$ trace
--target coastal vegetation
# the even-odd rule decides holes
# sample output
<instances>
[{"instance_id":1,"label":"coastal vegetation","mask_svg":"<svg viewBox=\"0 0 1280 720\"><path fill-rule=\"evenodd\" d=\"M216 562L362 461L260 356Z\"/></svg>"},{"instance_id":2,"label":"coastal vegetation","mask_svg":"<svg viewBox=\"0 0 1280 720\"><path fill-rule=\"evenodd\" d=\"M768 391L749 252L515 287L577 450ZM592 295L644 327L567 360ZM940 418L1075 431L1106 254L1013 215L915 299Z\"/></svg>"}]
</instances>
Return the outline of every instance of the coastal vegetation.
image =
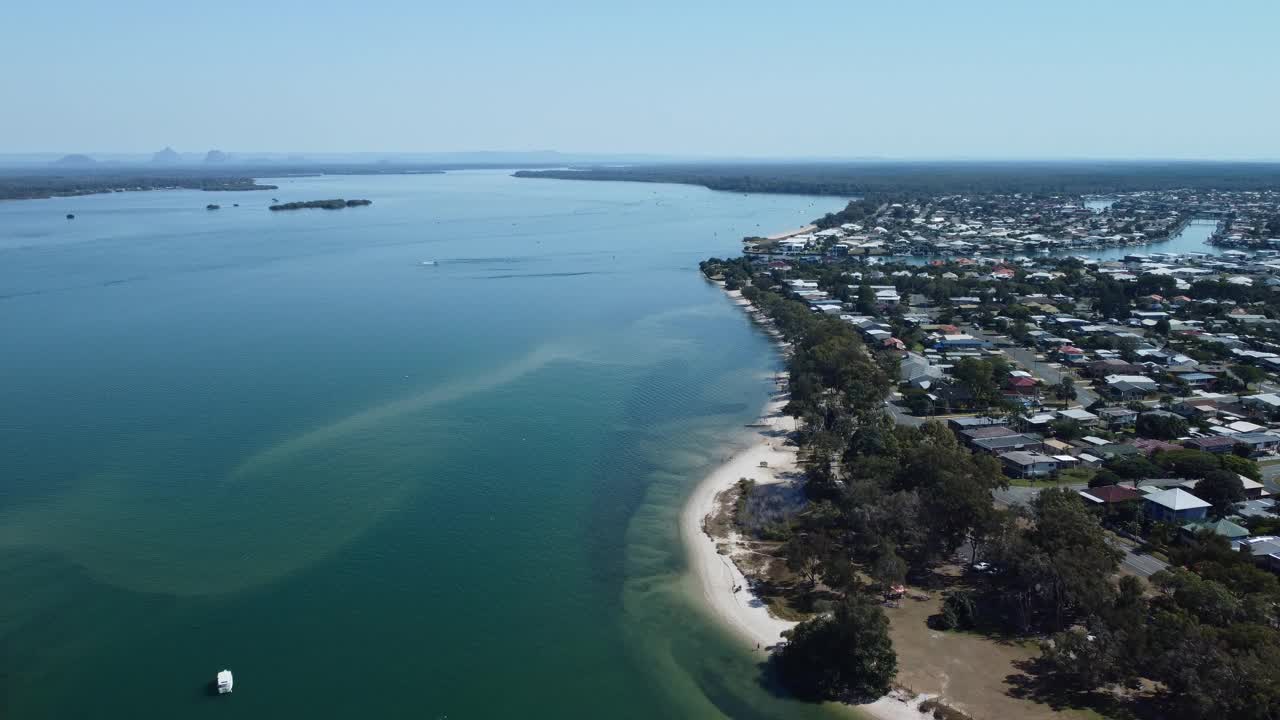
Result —
<instances>
[{"instance_id":1,"label":"coastal vegetation","mask_svg":"<svg viewBox=\"0 0 1280 720\"><path fill-rule=\"evenodd\" d=\"M792 632L787 643L777 652L776 665L780 676L796 695L810 700L833 699L873 700L888 692L897 670L897 659L887 633L888 621L878 606L864 594L847 594L837 603L829 616L820 616L800 623Z\"/></svg>"},{"instance_id":2,"label":"coastal vegetation","mask_svg":"<svg viewBox=\"0 0 1280 720\"><path fill-rule=\"evenodd\" d=\"M145 173L120 172L16 174L0 173L0 199L36 199L118 192L170 189L190 189L212 191L244 191L277 189L274 185L260 184L250 177L237 177L221 175L191 174L167 172L158 175L154 171Z\"/></svg>"},{"instance_id":3,"label":"coastal vegetation","mask_svg":"<svg viewBox=\"0 0 1280 720\"><path fill-rule=\"evenodd\" d=\"M302 202L292 202L270 205L269 209L273 211L285 211L303 209L322 209L331 210L370 205L372 201L365 199L354 199L350 200L338 199L328 199Z\"/></svg>"},{"instance_id":4,"label":"coastal vegetation","mask_svg":"<svg viewBox=\"0 0 1280 720\"><path fill-rule=\"evenodd\" d=\"M1171 542L1179 527L1088 506L1073 488L1042 488L1026 506L998 507L992 494L1009 483L994 457L969 451L941 422L897 426L883 410L900 354L865 344L852 325L800 302L784 280L809 277L848 307L865 300L842 279L854 264L805 262L800 269L713 258L701 264L702 273L740 291L789 342L790 400L785 411L798 417L805 504L770 525L793 581L789 589L804 619L773 654L778 676L791 691L804 698L845 699L887 691L897 662L880 601L902 593L902 584L945 589L938 613L928 620L934 630L1033 644L1039 653L1007 678L1011 695L1059 707L1087 707L1108 716L1202 720L1217 717L1275 718L1280 699L1280 581L1218 535L1201 530L1186 544ZM1056 272L1032 287L1021 272L995 283L980 277L941 278L953 265L895 275L896 265L882 268L886 283L936 299L942 324L954 313L987 324L998 312L1011 322L1029 322L1038 309L1019 305L1019 296L1067 294L1124 318L1132 304L1154 292L1176 293L1168 278L1144 276L1125 284L1097 281L1076 260L1062 260ZM1245 498L1241 477L1260 479L1258 463L1237 454L1166 448L1150 456L1116 456L1077 478L1095 487L1157 477L1191 478L1215 519ZM957 361L951 376L983 405L1005 413L998 384L1010 371L1003 357ZM1146 581L1120 573L1123 554L1116 532L1144 536L1170 562ZM1265 303L1267 317L1280 316L1271 288L1196 282L1191 293ZM1134 433L1143 438L1172 439L1186 432L1189 423L1182 417L1143 413ZM1048 428L1061 439L1085 434L1077 422L1059 421ZM1048 391L1065 403L1080 391L1065 377ZM895 337L912 340L895 309L883 314ZM1134 348L1121 345L1118 355L1133 362ZM1257 381L1256 373L1241 371L1238 382ZM950 298L973 295L960 309ZM1207 360L1221 359L1206 347Z\"/></svg>"}]
</instances>

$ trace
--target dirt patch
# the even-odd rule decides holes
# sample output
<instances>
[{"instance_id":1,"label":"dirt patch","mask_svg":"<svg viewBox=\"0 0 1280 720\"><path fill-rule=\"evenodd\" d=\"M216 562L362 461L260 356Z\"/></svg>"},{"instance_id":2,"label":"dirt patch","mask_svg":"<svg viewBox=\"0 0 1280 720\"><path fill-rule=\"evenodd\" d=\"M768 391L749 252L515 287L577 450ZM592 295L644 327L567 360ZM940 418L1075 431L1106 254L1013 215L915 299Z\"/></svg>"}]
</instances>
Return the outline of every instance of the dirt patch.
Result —
<instances>
[{"instance_id":1,"label":"dirt patch","mask_svg":"<svg viewBox=\"0 0 1280 720\"><path fill-rule=\"evenodd\" d=\"M970 633L937 631L926 624L929 617L940 612L942 592L913 590L895 607L885 608L890 621L890 634L898 657L899 671L897 683L913 692L936 695L943 704L963 714L946 717L967 717L973 720L1004 720L1010 718L1033 720L1060 720L1064 717L1098 717L1074 711L1056 711L1050 706L1012 697L1006 679L1021 673L1020 667L1040 654L1031 642L1011 643Z\"/></svg>"},{"instance_id":2,"label":"dirt patch","mask_svg":"<svg viewBox=\"0 0 1280 720\"><path fill-rule=\"evenodd\" d=\"M720 540L728 538L733 530L737 503L742 494L742 486L738 484L717 494L714 501L714 511L703 520L703 531L713 538Z\"/></svg>"}]
</instances>

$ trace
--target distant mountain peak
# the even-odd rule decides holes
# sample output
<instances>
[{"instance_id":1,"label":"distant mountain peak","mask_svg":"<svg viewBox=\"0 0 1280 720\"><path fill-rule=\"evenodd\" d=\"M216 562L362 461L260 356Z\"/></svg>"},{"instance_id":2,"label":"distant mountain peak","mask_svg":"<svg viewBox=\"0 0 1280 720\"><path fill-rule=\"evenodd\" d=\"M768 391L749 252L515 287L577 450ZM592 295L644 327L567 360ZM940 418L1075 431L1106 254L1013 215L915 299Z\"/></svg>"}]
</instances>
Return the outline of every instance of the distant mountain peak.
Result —
<instances>
[{"instance_id":1,"label":"distant mountain peak","mask_svg":"<svg viewBox=\"0 0 1280 720\"><path fill-rule=\"evenodd\" d=\"M88 155L76 153L66 155L54 162L57 165L62 165L79 166L96 164L96 160Z\"/></svg>"},{"instance_id":2,"label":"distant mountain peak","mask_svg":"<svg viewBox=\"0 0 1280 720\"><path fill-rule=\"evenodd\" d=\"M218 163L225 162L231 159L230 154L224 152L216 149L211 149L206 155L204 161L206 163Z\"/></svg>"},{"instance_id":3,"label":"distant mountain peak","mask_svg":"<svg viewBox=\"0 0 1280 720\"><path fill-rule=\"evenodd\" d=\"M180 161L180 155L172 148L167 146L160 151L153 154L152 158L152 162L159 163L176 163Z\"/></svg>"}]
</instances>

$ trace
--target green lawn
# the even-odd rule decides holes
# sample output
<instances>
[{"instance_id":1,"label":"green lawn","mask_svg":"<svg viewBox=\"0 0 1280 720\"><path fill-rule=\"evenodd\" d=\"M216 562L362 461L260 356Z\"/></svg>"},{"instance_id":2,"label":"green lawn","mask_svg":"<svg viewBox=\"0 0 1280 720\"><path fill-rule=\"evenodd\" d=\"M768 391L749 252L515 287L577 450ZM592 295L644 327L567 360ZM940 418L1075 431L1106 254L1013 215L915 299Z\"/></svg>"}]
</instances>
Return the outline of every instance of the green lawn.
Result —
<instances>
[{"instance_id":1,"label":"green lawn","mask_svg":"<svg viewBox=\"0 0 1280 720\"><path fill-rule=\"evenodd\" d=\"M1087 484L1096 474L1096 470L1084 468L1073 468L1060 473L1056 479L1034 479L1010 478L1008 483L1012 486L1027 487L1051 487L1072 484Z\"/></svg>"}]
</instances>

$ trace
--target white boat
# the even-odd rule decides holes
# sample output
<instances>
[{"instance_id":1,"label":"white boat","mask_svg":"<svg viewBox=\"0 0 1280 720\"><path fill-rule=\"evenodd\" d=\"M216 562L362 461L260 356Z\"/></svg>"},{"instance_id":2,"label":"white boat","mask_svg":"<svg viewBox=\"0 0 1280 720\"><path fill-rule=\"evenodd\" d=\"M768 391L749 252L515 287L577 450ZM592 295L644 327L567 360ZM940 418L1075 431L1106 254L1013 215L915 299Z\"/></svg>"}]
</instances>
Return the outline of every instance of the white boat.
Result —
<instances>
[{"instance_id":1,"label":"white boat","mask_svg":"<svg viewBox=\"0 0 1280 720\"><path fill-rule=\"evenodd\" d=\"M233 689L233 676L230 670L225 669L217 673L216 682L217 690L219 694L224 694L231 693Z\"/></svg>"},{"instance_id":2,"label":"white boat","mask_svg":"<svg viewBox=\"0 0 1280 720\"><path fill-rule=\"evenodd\" d=\"M429 260L427 261L422 261L420 264L423 266L434 266L438 263L434 260Z\"/></svg>"}]
</instances>

